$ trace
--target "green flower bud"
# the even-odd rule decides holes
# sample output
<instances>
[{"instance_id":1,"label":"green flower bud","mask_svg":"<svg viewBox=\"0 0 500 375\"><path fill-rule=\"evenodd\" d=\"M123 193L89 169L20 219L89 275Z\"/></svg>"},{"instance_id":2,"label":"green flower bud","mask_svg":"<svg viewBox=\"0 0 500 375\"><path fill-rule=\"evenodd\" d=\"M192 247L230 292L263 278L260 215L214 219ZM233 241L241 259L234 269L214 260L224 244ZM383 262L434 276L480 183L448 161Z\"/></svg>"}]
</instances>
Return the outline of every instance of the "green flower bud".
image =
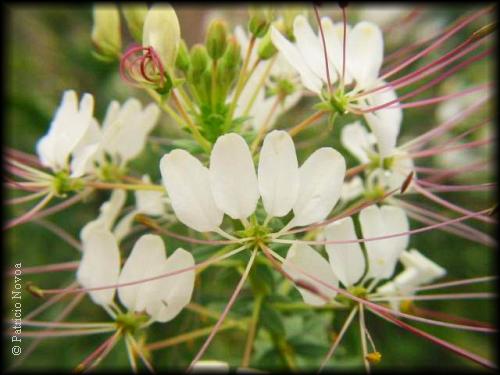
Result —
<instances>
[{"instance_id":1,"label":"green flower bud","mask_svg":"<svg viewBox=\"0 0 500 375\"><path fill-rule=\"evenodd\" d=\"M238 67L241 61L241 48L235 37L231 36L227 41L227 48L225 53L222 59L226 67L233 69L232 68Z\"/></svg>"},{"instance_id":2,"label":"green flower bud","mask_svg":"<svg viewBox=\"0 0 500 375\"><path fill-rule=\"evenodd\" d=\"M144 21L143 34L143 47L152 47L158 55L165 70L169 71L173 69L176 59L180 38L180 28L177 16L174 9L169 4L155 4L149 10Z\"/></svg>"},{"instance_id":3,"label":"green flower bud","mask_svg":"<svg viewBox=\"0 0 500 375\"><path fill-rule=\"evenodd\" d=\"M179 48L176 60L176 66L177 68L185 73L189 70L190 64L190 59L189 52L185 43L184 40L180 40Z\"/></svg>"},{"instance_id":4,"label":"green flower bud","mask_svg":"<svg viewBox=\"0 0 500 375\"><path fill-rule=\"evenodd\" d=\"M213 20L210 25L207 32L206 42L207 50L209 55L212 59L217 60L223 55L226 49L227 45L227 26L223 21L219 20Z\"/></svg>"},{"instance_id":5,"label":"green flower bud","mask_svg":"<svg viewBox=\"0 0 500 375\"><path fill-rule=\"evenodd\" d=\"M189 77L192 82L196 84L200 80L201 76L207 69L209 61L209 57L205 45L197 44L192 47L190 54L191 56L191 64L189 73Z\"/></svg>"},{"instance_id":6,"label":"green flower bud","mask_svg":"<svg viewBox=\"0 0 500 375\"><path fill-rule=\"evenodd\" d=\"M277 50L272 42L270 29L267 32L260 42L258 49L258 55L261 60L266 60L274 56L277 51Z\"/></svg>"},{"instance_id":7,"label":"green flower bud","mask_svg":"<svg viewBox=\"0 0 500 375\"><path fill-rule=\"evenodd\" d=\"M144 21L148 11L146 4L136 3L131 3L122 5L122 11L124 16L130 33L134 39L138 42L142 42L142 36Z\"/></svg>"},{"instance_id":8,"label":"green flower bud","mask_svg":"<svg viewBox=\"0 0 500 375\"><path fill-rule=\"evenodd\" d=\"M272 18L272 11L268 8L254 8L249 11L250 15L250 19L249 21L248 28L251 34L258 38L263 37L267 32L271 24Z\"/></svg>"},{"instance_id":9,"label":"green flower bud","mask_svg":"<svg viewBox=\"0 0 500 375\"><path fill-rule=\"evenodd\" d=\"M94 23L91 36L92 41L99 55L104 58L113 59L119 56L121 49L120 18L119 12L116 5L108 4L102 5L94 5L93 12Z\"/></svg>"}]
</instances>

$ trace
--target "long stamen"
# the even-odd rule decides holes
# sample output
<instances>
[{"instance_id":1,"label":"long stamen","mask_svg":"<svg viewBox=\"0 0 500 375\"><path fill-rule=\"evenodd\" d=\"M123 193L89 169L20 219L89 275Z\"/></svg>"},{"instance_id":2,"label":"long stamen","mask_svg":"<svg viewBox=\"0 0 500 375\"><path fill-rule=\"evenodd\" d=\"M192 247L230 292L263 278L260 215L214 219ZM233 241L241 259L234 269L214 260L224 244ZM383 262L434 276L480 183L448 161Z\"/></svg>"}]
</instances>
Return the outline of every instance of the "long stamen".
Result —
<instances>
[{"instance_id":1,"label":"long stamen","mask_svg":"<svg viewBox=\"0 0 500 375\"><path fill-rule=\"evenodd\" d=\"M413 300L452 300L485 299L490 299L498 297L495 293L452 293L450 294L444 294L422 295L389 296L379 297L371 297L370 300L375 302L380 301L390 301Z\"/></svg>"},{"instance_id":2,"label":"long stamen","mask_svg":"<svg viewBox=\"0 0 500 375\"><path fill-rule=\"evenodd\" d=\"M334 342L328 352L326 356L322 362L318 371L318 373L321 372L328 362L333 355L336 349L340 343L344 335L351 323L357 312L359 308L359 306L357 306L353 308L341 329L339 333L336 337Z\"/></svg>"},{"instance_id":3,"label":"long stamen","mask_svg":"<svg viewBox=\"0 0 500 375\"><path fill-rule=\"evenodd\" d=\"M457 329L487 333L492 333L497 331L496 328L486 327L480 327L456 324L435 320L422 318L417 316L404 313L387 308L355 295L344 289L338 287L322 280L316 276L310 273L305 271L300 267L292 263L288 264L298 272L308 277L327 288L349 298L354 301L366 306L373 310L375 310L417 321L432 325L440 326ZM280 255L268 248L267 249L274 257L284 263L284 259Z\"/></svg>"},{"instance_id":4,"label":"long stamen","mask_svg":"<svg viewBox=\"0 0 500 375\"><path fill-rule=\"evenodd\" d=\"M493 281L498 279L498 276L485 276L483 277L479 277L452 281L439 283L412 288L411 291L421 291L434 289L451 287L460 286L478 283L487 282Z\"/></svg>"},{"instance_id":5,"label":"long stamen","mask_svg":"<svg viewBox=\"0 0 500 375\"><path fill-rule=\"evenodd\" d=\"M496 365L490 361L466 350L436 337L414 327L388 314L383 313L370 308L369 309L370 311L379 316L419 336L427 339L463 357L471 360L481 365L492 369L496 369Z\"/></svg>"},{"instance_id":6,"label":"long stamen","mask_svg":"<svg viewBox=\"0 0 500 375\"><path fill-rule=\"evenodd\" d=\"M464 16L462 20L458 20L456 25L452 25L444 34L444 35L437 40L428 47L423 50L405 61L393 69L386 73L381 76L380 79L384 80L388 77L398 72L415 61L428 54L442 44L448 39L469 24L481 16L492 11L494 8L494 6L490 6L473 14L468 16Z\"/></svg>"},{"instance_id":7,"label":"long stamen","mask_svg":"<svg viewBox=\"0 0 500 375\"><path fill-rule=\"evenodd\" d=\"M414 187L417 191L432 201L446 208L459 213L464 214L471 214L472 212L445 200L428 191L424 188L417 184L415 184ZM480 215L473 217L477 220L482 221L488 223L496 223L496 220L488 216L483 215Z\"/></svg>"},{"instance_id":8,"label":"long stamen","mask_svg":"<svg viewBox=\"0 0 500 375\"><path fill-rule=\"evenodd\" d=\"M71 293L86 292L117 288L140 284L169 277L200 268L201 267L220 261L238 253L242 251L248 247L244 245L219 257L211 258L194 265L194 266L187 267L174 271L162 274L152 277L141 279L119 284L107 285L89 288L60 289L46 289L42 291L44 295L52 294L67 293Z\"/></svg>"},{"instance_id":9,"label":"long stamen","mask_svg":"<svg viewBox=\"0 0 500 375\"><path fill-rule=\"evenodd\" d=\"M479 211L453 219L443 222L412 230L404 232L381 236L351 240L345 240L341 241L337 240L320 241L304 240L295 240L277 239L273 239L273 242L291 244L297 243L304 244L315 245L338 244L358 243L363 242L374 241L391 238L410 235L421 233L465 220L478 216L482 215L485 213L490 212L490 208Z\"/></svg>"},{"instance_id":10,"label":"long stamen","mask_svg":"<svg viewBox=\"0 0 500 375\"><path fill-rule=\"evenodd\" d=\"M54 195L52 193L48 193L44 198L27 212L24 214L16 218L9 221L4 225L3 230L6 230L16 226L24 223L34 218L35 214L42 210L52 199Z\"/></svg>"},{"instance_id":11,"label":"long stamen","mask_svg":"<svg viewBox=\"0 0 500 375\"><path fill-rule=\"evenodd\" d=\"M195 357L192 361L187 370L187 373L191 371L193 367L203 355L214 337L225 318L226 317L239 294L248 276L255 259L257 253L257 249L254 249L252 253L251 257L241 278L226 306L219 319L213 328L209 336L200 349Z\"/></svg>"},{"instance_id":12,"label":"long stamen","mask_svg":"<svg viewBox=\"0 0 500 375\"><path fill-rule=\"evenodd\" d=\"M330 77L329 66L328 58L325 39L323 30L320 17L319 12L316 5L313 5L313 7L315 14L322 41L324 57L325 66L327 81L328 86L328 90L331 95L332 92L332 85Z\"/></svg>"}]
</instances>

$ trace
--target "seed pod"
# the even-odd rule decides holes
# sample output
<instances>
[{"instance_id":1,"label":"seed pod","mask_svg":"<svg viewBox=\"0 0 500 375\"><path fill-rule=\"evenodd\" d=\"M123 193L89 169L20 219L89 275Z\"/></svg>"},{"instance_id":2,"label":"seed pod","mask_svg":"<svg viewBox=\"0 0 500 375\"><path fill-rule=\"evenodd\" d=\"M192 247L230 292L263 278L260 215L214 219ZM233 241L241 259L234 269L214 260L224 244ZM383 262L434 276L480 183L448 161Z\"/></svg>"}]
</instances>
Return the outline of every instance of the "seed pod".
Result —
<instances>
[{"instance_id":1,"label":"seed pod","mask_svg":"<svg viewBox=\"0 0 500 375\"><path fill-rule=\"evenodd\" d=\"M210 25L207 32L206 42L207 50L209 55L213 60L217 60L222 57L227 47L227 26L223 21L219 20L213 20Z\"/></svg>"},{"instance_id":2,"label":"seed pod","mask_svg":"<svg viewBox=\"0 0 500 375\"><path fill-rule=\"evenodd\" d=\"M143 27L146 15L147 15L148 11L146 4L136 3L131 3L122 5L122 11L126 21L129 31L132 36L137 42L141 42L142 40Z\"/></svg>"},{"instance_id":3,"label":"seed pod","mask_svg":"<svg viewBox=\"0 0 500 375\"><path fill-rule=\"evenodd\" d=\"M121 47L120 18L118 8L114 5L107 4L105 5L94 5L93 12L94 23L91 36L92 41L98 53L103 57L113 59L120 55Z\"/></svg>"}]
</instances>

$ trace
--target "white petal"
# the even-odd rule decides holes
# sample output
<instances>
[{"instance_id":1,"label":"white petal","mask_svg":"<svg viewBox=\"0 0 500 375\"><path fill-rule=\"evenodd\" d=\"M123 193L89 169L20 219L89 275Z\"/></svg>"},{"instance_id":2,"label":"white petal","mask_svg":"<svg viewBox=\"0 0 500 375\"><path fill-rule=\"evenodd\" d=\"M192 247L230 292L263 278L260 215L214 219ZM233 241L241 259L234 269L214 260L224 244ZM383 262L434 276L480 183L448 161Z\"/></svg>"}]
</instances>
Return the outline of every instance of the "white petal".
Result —
<instances>
[{"instance_id":1,"label":"white petal","mask_svg":"<svg viewBox=\"0 0 500 375\"><path fill-rule=\"evenodd\" d=\"M322 17L321 20L325 39L328 58L335 68L339 77L342 75L343 65L343 39L344 27L343 23L339 23L333 24L329 17ZM348 54L346 53L344 84L350 84L352 81L352 76L348 70L349 65ZM348 37L351 28L348 24L345 31Z\"/></svg>"},{"instance_id":2,"label":"white petal","mask_svg":"<svg viewBox=\"0 0 500 375\"><path fill-rule=\"evenodd\" d=\"M290 65L300 74L303 85L308 89L315 93L320 94L323 86L322 80L314 74L304 60L296 46L286 39L278 30L271 26L271 39L274 45L279 51Z\"/></svg>"},{"instance_id":3,"label":"white petal","mask_svg":"<svg viewBox=\"0 0 500 375\"><path fill-rule=\"evenodd\" d=\"M173 69L178 49L180 38L180 25L175 11L171 5L167 4L153 4L150 8L144 20L143 33L143 46L147 47L151 46L158 55L163 65L164 69Z\"/></svg>"},{"instance_id":4,"label":"white petal","mask_svg":"<svg viewBox=\"0 0 500 375\"><path fill-rule=\"evenodd\" d=\"M133 210L127 214L123 216L113 229L113 233L118 243L120 243L123 238L131 232L132 227L135 215L139 212L137 210Z\"/></svg>"},{"instance_id":5,"label":"white petal","mask_svg":"<svg viewBox=\"0 0 500 375\"><path fill-rule=\"evenodd\" d=\"M162 216L165 212L165 208L164 199L165 195L163 192L142 190L135 191L136 206L138 211L145 214L153 216ZM146 184L150 184L152 182L147 174L142 177L142 181Z\"/></svg>"},{"instance_id":6,"label":"white petal","mask_svg":"<svg viewBox=\"0 0 500 375\"><path fill-rule=\"evenodd\" d=\"M118 157L123 164L139 155L145 146L147 137L149 133L155 125L160 113L159 108L153 103L149 105L143 110L141 104L137 99L131 98L126 101L120 109L117 109L116 103L112 103L109 107L105 122L103 134L102 146L105 151L111 155Z\"/></svg>"},{"instance_id":7,"label":"white petal","mask_svg":"<svg viewBox=\"0 0 500 375\"><path fill-rule=\"evenodd\" d=\"M292 220L294 226L301 226L311 224L322 220L326 218L340 197L340 193L344 179L346 168L345 161L341 154L332 148L323 147L317 150L309 157L299 169L300 183L298 198L293 208L295 216Z\"/></svg>"},{"instance_id":8,"label":"white petal","mask_svg":"<svg viewBox=\"0 0 500 375\"><path fill-rule=\"evenodd\" d=\"M344 286L348 287L356 283L361 277L365 270L365 260L359 243L354 242L343 244L328 244L325 246L328 254L330 263L333 270ZM357 240L353 222L350 216L329 224L325 229L325 235L327 240L343 241L352 240Z\"/></svg>"},{"instance_id":9,"label":"white petal","mask_svg":"<svg viewBox=\"0 0 500 375\"><path fill-rule=\"evenodd\" d=\"M401 262L408 268L414 268L418 270L419 276L418 285L426 284L432 282L437 279L444 276L446 274L446 270L430 259L426 257L415 249L411 249L411 250L403 252L400 257Z\"/></svg>"},{"instance_id":10,"label":"white petal","mask_svg":"<svg viewBox=\"0 0 500 375\"><path fill-rule=\"evenodd\" d=\"M125 203L126 197L126 192L123 190L113 190L111 195L110 200L102 204L100 208L100 213L98 218L86 224L82 229L80 233L80 237L83 242L87 236L89 232L94 227L101 227L110 230L123 207Z\"/></svg>"},{"instance_id":11,"label":"white petal","mask_svg":"<svg viewBox=\"0 0 500 375\"><path fill-rule=\"evenodd\" d=\"M194 286L195 276L195 271L193 269L159 280L154 289L155 296L154 303L148 304L147 309L148 314L155 320L161 322L166 322L171 320L177 316L186 305L190 302ZM194 266L195 262L193 257L189 252L179 247L167 260L164 264L162 273L164 274Z\"/></svg>"},{"instance_id":12,"label":"white petal","mask_svg":"<svg viewBox=\"0 0 500 375\"><path fill-rule=\"evenodd\" d=\"M301 55L311 70L326 83L328 82L326 72L324 51L322 43L319 37L315 34L305 16L299 15L294 20L293 29L297 47ZM336 73L334 68L329 62L329 71L331 82L333 84L336 80Z\"/></svg>"},{"instance_id":13,"label":"white petal","mask_svg":"<svg viewBox=\"0 0 500 375\"><path fill-rule=\"evenodd\" d=\"M287 132L274 130L265 137L261 151L258 169L258 175L259 189L266 212L273 217L280 217L286 215L292 208L297 198L299 186L299 171L297 158L293 141L291 137Z\"/></svg>"},{"instance_id":14,"label":"white petal","mask_svg":"<svg viewBox=\"0 0 500 375\"><path fill-rule=\"evenodd\" d=\"M218 207L227 214L234 219L244 219L251 215L255 210L259 198L258 183L251 154L248 146L244 139L238 134L232 133L219 137L213 147L210 159L210 184L215 201Z\"/></svg>"},{"instance_id":15,"label":"white petal","mask_svg":"<svg viewBox=\"0 0 500 375\"><path fill-rule=\"evenodd\" d=\"M119 278L119 284L122 284L160 275L162 272L162 268L166 259L165 252L165 247L162 239L158 235L142 235L134 246L127 260L124 265ZM121 287L118 288L118 295L122 304L132 311L144 311L155 296L152 292L155 288L159 280L154 280Z\"/></svg>"},{"instance_id":16,"label":"white petal","mask_svg":"<svg viewBox=\"0 0 500 375\"><path fill-rule=\"evenodd\" d=\"M115 238L108 230L96 227L89 232L83 243L83 255L77 273L77 281L85 288L91 288L117 284L120 266L120 253ZM97 304L104 305L110 305L114 297L115 288L102 289L104 290L89 291L90 298Z\"/></svg>"},{"instance_id":17,"label":"white petal","mask_svg":"<svg viewBox=\"0 0 500 375\"><path fill-rule=\"evenodd\" d=\"M389 177L388 177L386 182L388 190L392 190L402 186L408 176L412 171L414 172L414 164L412 158L408 156L407 152L397 152L393 154L394 159L393 164L391 168ZM411 182L407 191L413 187ZM414 180L416 179L416 175L414 173L413 179Z\"/></svg>"},{"instance_id":18,"label":"white petal","mask_svg":"<svg viewBox=\"0 0 500 375\"><path fill-rule=\"evenodd\" d=\"M349 70L357 82L358 86L365 88L369 86L377 79L383 59L383 52L384 46L382 32L376 24L364 21L357 23L348 35L347 47L346 47L349 58Z\"/></svg>"},{"instance_id":19,"label":"white petal","mask_svg":"<svg viewBox=\"0 0 500 375\"><path fill-rule=\"evenodd\" d=\"M341 142L344 147L362 163L366 163L370 161L369 154L375 153L372 147L367 130L363 127L359 121L356 122L343 126L341 133Z\"/></svg>"},{"instance_id":20,"label":"white petal","mask_svg":"<svg viewBox=\"0 0 500 375\"><path fill-rule=\"evenodd\" d=\"M92 116L94 103L93 98L90 94L84 94L78 108L77 97L75 91L66 91L63 96L62 102L56 112L48 133L37 143L37 150L42 164L51 168L56 171L67 168L69 156L79 143L86 133L93 120Z\"/></svg>"},{"instance_id":21,"label":"white petal","mask_svg":"<svg viewBox=\"0 0 500 375\"><path fill-rule=\"evenodd\" d=\"M216 205L211 191L209 173L208 169L202 165L200 161L184 150L175 150L163 156L160 162L160 169L164 185L171 200L172 206L177 217L184 224L200 232L212 231L219 227L223 218L223 213Z\"/></svg>"},{"instance_id":22,"label":"white petal","mask_svg":"<svg viewBox=\"0 0 500 375\"><path fill-rule=\"evenodd\" d=\"M365 118L372 131L376 138L380 155L384 158L391 155L396 145L397 139L400 129L402 118L402 110L399 108L394 108L390 109L381 109L375 112L365 113ZM374 107L391 102L397 98L395 91L391 89L388 89L369 95L368 100L368 107ZM379 85L384 85L384 82L380 82ZM397 101L392 105L398 105Z\"/></svg>"},{"instance_id":23,"label":"white petal","mask_svg":"<svg viewBox=\"0 0 500 375\"><path fill-rule=\"evenodd\" d=\"M345 181L342 186L340 199L345 202L352 200L358 197L364 193L364 186L362 178L358 176L355 176L348 181Z\"/></svg>"},{"instance_id":24,"label":"white petal","mask_svg":"<svg viewBox=\"0 0 500 375\"><path fill-rule=\"evenodd\" d=\"M283 264L283 270L288 273L296 280L303 280L310 284L319 290L322 295L329 297L332 299L338 294L333 290L316 281L302 273L300 271L310 274L324 282L338 288L338 281L328 262L311 247L307 245L297 243L292 245ZM305 303L316 306L324 305L326 301L317 295L303 288L299 287L298 289L302 296Z\"/></svg>"},{"instance_id":25,"label":"white petal","mask_svg":"<svg viewBox=\"0 0 500 375\"><path fill-rule=\"evenodd\" d=\"M379 237L408 231L409 227L407 216L403 210L397 207L389 206L384 206L380 208L375 206L371 206L360 211L359 218L364 238ZM378 278L388 278L393 274L395 266L400 255L405 249L408 243L409 237L408 235L401 236L384 239L364 242L367 251L369 266L369 272L370 276Z\"/></svg>"}]
</instances>

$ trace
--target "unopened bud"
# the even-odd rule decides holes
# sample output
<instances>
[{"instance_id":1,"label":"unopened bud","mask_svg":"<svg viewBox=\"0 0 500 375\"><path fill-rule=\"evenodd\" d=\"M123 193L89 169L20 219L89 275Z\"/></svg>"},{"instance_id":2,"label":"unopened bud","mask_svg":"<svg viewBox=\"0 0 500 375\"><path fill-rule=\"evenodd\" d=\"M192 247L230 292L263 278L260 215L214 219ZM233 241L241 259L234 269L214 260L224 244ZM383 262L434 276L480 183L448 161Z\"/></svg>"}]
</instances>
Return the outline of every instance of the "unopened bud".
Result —
<instances>
[{"instance_id":1,"label":"unopened bud","mask_svg":"<svg viewBox=\"0 0 500 375\"><path fill-rule=\"evenodd\" d=\"M192 47L190 55L191 56L190 78L194 83L199 82L201 76L205 71L207 69L209 58L206 48L202 44L197 44Z\"/></svg>"},{"instance_id":2,"label":"unopened bud","mask_svg":"<svg viewBox=\"0 0 500 375\"><path fill-rule=\"evenodd\" d=\"M260 38L264 36L267 32L271 24L272 18L272 14L271 9L265 8L254 9L249 10L250 18L248 26L250 33L253 34L256 38Z\"/></svg>"},{"instance_id":3,"label":"unopened bud","mask_svg":"<svg viewBox=\"0 0 500 375\"><path fill-rule=\"evenodd\" d=\"M176 60L176 66L177 68L185 73L189 70L190 64L190 59L189 52L185 43L182 39L179 44L179 48Z\"/></svg>"},{"instance_id":4,"label":"unopened bud","mask_svg":"<svg viewBox=\"0 0 500 375\"><path fill-rule=\"evenodd\" d=\"M369 353L365 356L366 360L372 364L377 364L381 361L382 357L381 353L379 352L373 352Z\"/></svg>"},{"instance_id":5,"label":"unopened bud","mask_svg":"<svg viewBox=\"0 0 500 375\"><path fill-rule=\"evenodd\" d=\"M146 15L147 15L148 11L146 4L138 3L131 3L122 5L122 11L124 16L130 33L135 40L140 43L142 40L143 27Z\"/></svg>"},{"instance_id":6,"label":"unopened bud","mask_svg":"<svg viewBox=\"0 0 500 375\"><path fill-rule=\"evenodd\" d=\"M241 49L240 45L236 39L235 37L229 37L227 43L227 48L225 53L223 57L223 60L227 67L231 68L236 67L240 64L241 58Z\"/></svg>"},{"instance_id":7,"label":"unopened bud","mask_svg":"<svg viewBox=\"0 0 500 375\"><path fill-rule=\"evenodd\" d=\"M151 7L146 16L143 29L143 46L153 48L159 57L164 69L169 72L174 66L176 59L180 38L180 28L178 19L174 9L169 4L158 4Z\"/></svg>"},{"instance_id":8,"label":"unopened bud","mask_svg":"<svg viewBox=\"0 0 500 375\"><path fill-rule=\"evenodd\" d=\"M115 5L109 4L102 5L94 5L93 12L94 23L91 38L94 45L97 51L100 56L109 59L113 59L119 56L121 49L120 18L118 9Z\"/></svg>"},{"instance_id":9,"label":"unopened bud","mask_svg":"<svg viewBox=\"0 0 500 375\"><path fill-rule=\"evenodd\" d=\"M269 29L267 33L265 35L260 42L258 49L258 55L261 60L266 60L274 56L277 51L277 50L273 43L272 44L271 35L271 30Z\"/></svg>"},{"instance_id":10,"label":"unopened bud","mask_svg":"<svg viewBox=\"0 0 500 375\"><path fill-rule=\"evenodd\" d=\"M222 57L226 49L227 45L227 26L223 21L219 20L215 20L210 23L207 33L206 42L207 51L209 55L213 60L217 60Z\"/></svg>"}]
</instances>

